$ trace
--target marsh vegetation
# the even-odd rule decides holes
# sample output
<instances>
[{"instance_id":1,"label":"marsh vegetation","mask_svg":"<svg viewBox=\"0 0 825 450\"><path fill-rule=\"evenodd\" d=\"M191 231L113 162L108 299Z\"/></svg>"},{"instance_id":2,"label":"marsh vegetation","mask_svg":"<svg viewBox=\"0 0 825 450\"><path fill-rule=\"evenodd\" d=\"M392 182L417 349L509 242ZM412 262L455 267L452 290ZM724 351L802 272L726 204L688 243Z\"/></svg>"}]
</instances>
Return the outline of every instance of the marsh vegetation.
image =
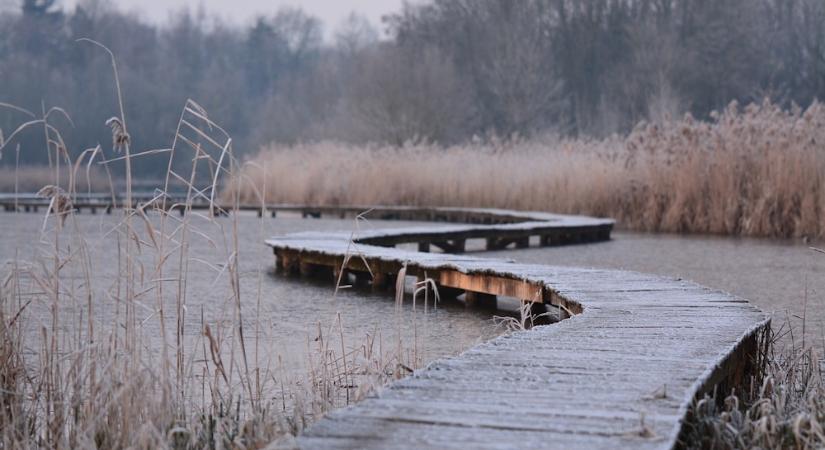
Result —
<instances>
[{"instance_id":1,"label":"marsh vegetation","mask_svg":"<svg viewBox=\"0 0 825 450\"><path fill-rule=\"evenodd\" d=\"M17 448L259 448L277 439L288 439L330 409L353 403L388 381L407 375L425 361L417 327L406 333L403 289L397 300L395 327L370 329L354 340L341 313L318 319L313 338L306 340L305 362L286 368L266 338L272 324L261 318L263 280L268 270L258 257L256 267L242 266L239 212L222 219L213 207L203 213L191 210L193 202L214 202L220 180L235 180L241 163L234 157L231 138L196 101L187 100L183 106L171 147L159 151L133 152L114 55L98 42L84 41L111 57L120 114L106 121L111 130L111 150L95 146L73 159L56 121L71 120L66 111L55 107L39 115L18 107L17 111L32 117L7 133L4 148L30 129L37 129L47 138L44 151L51 155L51 182L39 191L51 205L22 239L36 249L25 256L5 255L0 286L0 446ZM152 202L119 210L116 219L90 224L79 219L71 205L90 166L102 162L106 172L115 164L125 175L125 203L132 206L132 171L145 155L166 155L170 166ZM185 186L185 200L174 205L186 214L172 213L167 187L174 183ZM174 156L186 158L191 164L186 173L170 168ZM263 224L259 222L255 243L263 243ZM207 303L193 299L207 292Z\"/></svg>"},{"instance_id":2,"label":"marsh vegetation","mask_svg":"<svg viewBox=\"0 0 825 450\"><path fill-rule=\"evenodd\" d=\"M401 146L352 146L331 142L293 146L273 145L261 151L244 170L245 181L238 183L241 201L254 201L258 191L251 188L265 185L266 201L325 205L358 204L469 206L575 213L616 218L622 228L641 231L680 232L819 239L825 234L825 108L817 102L806 109L786 111L771 102L741 106L734 103L704 122L690 116L662 123L640 123L629 135L597 139L558 138L473 142L441 149L424 143Z\"/></svg>"},{"instance_id":3,"label":"marsh vegetation","mask_svg":"<svg viewBox=\"0 0 825 450\"><path fill-rule=\"evenodd\" d=\"M405 8L387 19L385 37L355 15L337 31L334 43L324 42L319 22L298 10L282 10L241 30L185 12L164 28L148 24L94 1L63 12L51 0L24 0L19 11L0 14L0 191L43 193L54 207L29 230L37 251L29 257L9 256L0 270L0 448L258 448L296 433L329 410L348 404L425 363L423 343L398 327L351 337L345 315L333 314L315 328L302 365L288 372L272 353L260 315L266 266L243 267L244 239L263 241L263 224L257 236L237 216L191 211L192 202L265 203L436 205L497 207L611 216L631 230L822 239L825 234L825 109L815 99L825 97L825 7L817 0L692 2L440 1ZM686 446L705 448L816 448L825 445L825 407L819 351L812 342L776 344L765 369L740 398L721 393L696 403ZM159 178L153 203L123 210L91 234L69 205L77 192L123 190L128 200L141 177ZM192 295L205 285L216 299L214 312L198 311ZM181 216L169 213L170 185L185 192ZM113 54L87 36L106 42L123 61L120 74ZM404 323L401 310L388 322Z\"/></svg>"}]
</instances>

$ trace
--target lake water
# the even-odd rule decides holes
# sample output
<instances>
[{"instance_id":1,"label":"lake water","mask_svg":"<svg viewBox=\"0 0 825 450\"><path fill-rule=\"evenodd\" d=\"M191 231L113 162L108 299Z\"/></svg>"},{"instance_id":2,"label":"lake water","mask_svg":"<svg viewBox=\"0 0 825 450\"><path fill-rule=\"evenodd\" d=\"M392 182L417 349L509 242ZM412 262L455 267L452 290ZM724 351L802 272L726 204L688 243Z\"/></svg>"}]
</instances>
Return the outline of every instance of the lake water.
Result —
<instances>
[{"instance_id":1,"label":"lake water","mask_svg":"<svg viewBox=\"0 0 825 450\"><path fill-rule=\"evenodd\" d=\"M256 333L262 360L277 361L289 371L301 371L321 329L326 334L340 317L347 348L358 347L368 334L389 341L400 337L408 348L414 348L421 363L456 353L503 332L489 312L465 309L459 305L443 305L434 311L412 313L409 304L398 314L392 294L360 289L344 289L335 296L331 282L293 278L274 273L274 257L262 240L267 236L305 230L354 230L353 220L302 219L294 216L260 220L250 214L238 217L238 232L241 261L241 312L248 337ZM520 249L483 253L490 256L528 263L623 269L682 277L747 298L764 310L774 314L776 326L788 321L794 326L796 342L800 343L801 317L807 317L806 341L822 343L825 317L825 256L798 242L733 238L657 235L617 232L610 242L561 247ZM89 308L84 299L86 277L93 279L92 312L96 327L115 329L123 308L116 285L118 243L126 238L110 231L120 216L92 215L77 215L62 233L64 252L78 251L67 246L81 235L89 248L90 274L77 265L64 267L60 312L63 324L81 323ZM193 342L202 337L203 324L232 323L238 316L223 269L231 243L223 242L233 221L228 217L195 225L201 234L191 233L184 330L185 340ZM54 242L39 242L44 219L40 214L0 214L0 259L5 274L16 262L19 266L48 256ZM148 293L140 299L137 316L149 351L158 352L162 342L156 295ZM144 254L138 276L149 293L158 275L152 271L156 254L146 250L150 240L138 221ZM27 309L28 327L35 333L50 321L49 300L38 296ZM409 226L415 223L375 221L358 226L388 227ZM165 284L165 298L175 298L177 283ZM169 273L177 272L178 262L174 257L167 264ZM37 291L35 279L28 279L27 290ZM48 265L32 267L34 272L49 270ZM167 300L166 311L174 310L174 300ZM62 331L67 335L77 332L68 327Z\"/></svg>"},{"instance_id":2,"label":"lake water","mask_svg":"<svg viewBox=\"0 0 825 450\"><path fill-rule=\"evenodd\" d=\"M348 230L356 228L352 220L303 219L295 217L259 220L253 215L241 215L238 219L240 263L241 311L247 340L252 343L257 332L259 360L298 374L305 368L308 356L317 344L320 330L329 338L339 339L338 320L343 324L343 336L347 350L363 345L367 336L380 338L380 344L387 348L402 339L405 352L416 351L415 359L422 363L454 354L503 332L504 328L494 320L488 311L467 310L459 304L441 305L425 314L420 302L416 313L412 312L410 297L398 314L392 292L372 292L369 288L342 289L335 295L333 282L285 276L274 271L274 256L262 239L267 236L307 230ZM231 237L232 218L218 218L214 224L193 218L193 226L199 233L191 232L189 238L190 254L186 288L184 339L200 353L204 324L231 334L237 311L224 268L228 254L223 236ZM78 250L79 235L86 242L90 255L88 268L93 287L92 313L97 332L122 327L124 305L118 298L118 241L123 248L124 237L110 231L121 216L79 214L69 220L61 235L62 254ZM33 262L34 276L24 276L23 294L43 292L35 279L51 269L52 233L44 234L46 241L41 242L42 214L2 213L0 217L0 271L4 275L15 265L25 267ZM138 282L146 291L138 300L137 314L146 351L158 353L164 342L174 342L177 282L164 282L167 338L162 338L157 296L152 289L159 275L152 272L158 252L148 250L150 239L143 223L136 220L135 227L142 240L141 264L135 270ZM70 264L62 269L60 317L65 337L86 331L74 330L88 312L84 264ZM32 336L39 336L41 327L50 327L50 301L48 295L35 295L24 316ZM175 253L167 263L163 278L173 278L178 271L178 257ZM409 222L386 222L375 226L387 227L410 226ZM156 216L151 222L157 226Z\"/></svg>"}]
</instances>

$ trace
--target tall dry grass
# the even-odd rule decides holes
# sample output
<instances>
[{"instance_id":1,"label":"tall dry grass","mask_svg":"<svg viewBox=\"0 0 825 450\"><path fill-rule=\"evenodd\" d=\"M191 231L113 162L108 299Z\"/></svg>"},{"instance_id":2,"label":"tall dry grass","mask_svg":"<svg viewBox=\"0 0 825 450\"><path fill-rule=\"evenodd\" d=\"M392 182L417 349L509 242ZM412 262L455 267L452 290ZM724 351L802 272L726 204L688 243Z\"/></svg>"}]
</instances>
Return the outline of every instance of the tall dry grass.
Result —
<instances>
[{"instance_id":1,"label":"tall dry grass","mask_svg":"<svg viewBox=\"0 0 825 450\"><path fill-rule=\"evenodd\" d=\"M371 146L357 147L330 142L284 147L274 145L261 151L245 171L240 194L241 202L254 198L252 186L266 186L267 202L322 204L361 204L474 206L589 214L616 218L623 228L648 231L712 233L757 236L822 238L825 233L825 108L818 102L803 110L786 111L770 102L740 107L734 103L705 123L689 117L661 124L640 123L628 136L597 140L544 140L476 142L447 148L411 144L400 148Z\"/></svg>"},{"instance_id":2,"label":"tall dry grass","mask_svg":"<svg viewBox=\"0 0 825 450\"><path fill-rule=\"evenodd\" d=\"M789 333L789 322L776 331L765 356L766 365L762 376L753 380L748 393L737 395L719 392L699 400L694 404L682 434L682 447L694 449L816 449L825 448L825 374L821 357L814 346L798 345L792 338L790 343L779 349L776 338L777 334Z\"/></svg>"},{"instance_id":3,"label":"tall dry grass","mask_svg":"<svg viewBox=\"0 0 825 450\"><path fill-rule=\"evenodd\" d=\"M384 382L404 375L420 361L399 339L387 347L374 334L359 342L345 342L343 319L338 315L329 327L319 326L304 376L289 377L259 353L260 288L255 310L249 311L241 300L237 214L228 219L217 219L212 211L202 214L191 210L192 201L214 201L218 185L226 179L229 205L279 200L336 203L340 202L491 205L532 208L551 196L559 204L543 203L548 207L577 210L576 192L591 200L583 207L598 211L617 194L608 191L627 182L621 174L659 166L645 161L671 158L660 167L685 167L685 157L672 152L645 154L645 136L665 134L677 142L688 138L676 128L638 130L625 141L558 143L555 153L536 143L478 145L439 151L429 147L337 150L329 155L325 146L299 147L244 166L233 155L231 138L196 102L185 102L168 156L183 155L192 161L188 173L168 169L165 186L176 182L188 188L186 199L180 206L189 212L181 217L166 210L166 187L156 190L157 200L145 208L127 208L101 238L85 234L69 207L48 212L37 240L42 251L30 261L15 258L0 268L0 448L261 448L274 439L287 438L330 409L353 402ZM50 183L56 199L82 190L83 159L73 160L50 116L66 113L54 108L20 126L42 128L53 165ZM225 315L209 321L186 308L192 262L214 273L214 292ZM119 116L111 120L114 144L107 161L124 164L126 179L131 181L131 167L143 154L134 154L118 88ZM728 112L735 122L744 115L780 117L777 122L822 120L818 109L788 115L766 105L747 113ZM799 400L808 396L792 396L790 405L803 413L789 416L802 437L818 430L804 414L821 414L821 409L800 410ZM215 252L206 260L191 253L193 239L207 239ZM115 276L98 286L103 266L111 266ZM715 125L689 125L688 130L729 126L720 118ZM195 181L202 168L212 175L206 183ZM589 183L578 181L576 175L599 173ZM550 190L534 192L532 183L541 183ZM98 259L102 248L116 260ZM762 390L771 402L778 389ZM198 331L194 337L184 331L194 323ZM416 286L416 293L428 293L427 284ZM16 129L0 147L13 143ZM585 171L577 162L591 162ZM132 184L127 180L127 205Z\"/></svg>"},{"instance_id":4,"label":"tall dry grass","mask_svg":"<svg viewBox=\"0 0 825 450\"><path fill-rule=\"evenodd\" d=\"M32 243L38 250L30 260L15 257L0 267L0 448L260 448L279 438L288 438L330 409L352 403L389 380L402 376L420 362L399 335L390 346L374 333L360 342L346 342L340 314L329 326L318 325L318 336L309 346L306 374L287 374L266 348L271 343L260 340L266 326L260 322L261 280L265 269L258 266L255 279L258 299L242 302L238 214L221 220L213 209L203 213L190 210L193 202L214 202L218 186L225 180L242 180L229 135L196 103L190 100L183 106L169 154L170 167L150 206L128 207L97 235L80 226L72 209L57 206L46 212L41 232L33 230ZM143 155L160 152L133 152L118 84L118 115L105 123L112 128L112 145L104 160L96 148L73 161L52 116L67 114L56 107L40 115L25 111L33 118L8 134L0 149L8 148L22 130L34 128L43 131L52 164L45 194L53 197L54 206L84 190L82 173L92 160L122 165L126 181L126 205L131 205L131 171ZM209 318L187 306L192 292L189 280L194 270L207 270L214 279L211 289L222 315ZM186 187L187 197L180 205L188 214L171 213L167 188L175 182ZM173 171L171 161L176 155L192 162L188 171ZM207 256L192 253L196 239L205 240L213 252ZM110 54L116 85L118 74L114 55L97 42L88 41ZM207 181L195 174L210 173Z\"/></svg>"}]
</instances>

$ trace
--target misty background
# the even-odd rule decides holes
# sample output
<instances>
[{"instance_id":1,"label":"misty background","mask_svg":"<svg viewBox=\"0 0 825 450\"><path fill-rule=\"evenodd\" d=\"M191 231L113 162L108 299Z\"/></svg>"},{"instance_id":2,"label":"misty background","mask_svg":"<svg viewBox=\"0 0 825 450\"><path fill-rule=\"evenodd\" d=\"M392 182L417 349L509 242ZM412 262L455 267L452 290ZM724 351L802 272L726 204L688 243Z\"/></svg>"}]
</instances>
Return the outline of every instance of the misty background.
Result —
<instances>
[{"instance_id":1,"label":"misty background","mask_svg":"<svg viewBox=\"0 0 825 450\"><path fill-rule=\"evenodd\" d=\"M357 144L372 142L399 146L409 142L430 142L446 145L469 140L555 135L600 137L628 131L641 121L663 121L689 113L701 120L732 102L759 102L767 98L789 109L825 97L825 0L440 0L403 4L377 22L355 12L336 24L328 24L300 9L285 7L242 23L201 9L177 12L161 23L99 1L83 1L70 7L54 0L20 0L0 14L0 101L38 112L57 105L69 112L73 123L55 116L73 156L96 144L111 147L111 132L103 123L118 112L110 61L100 49L75 41L86 36L110 46L118 61L129 129L135 151L169 146L185 99L195 99L234 137L236 153L253 155L267 142L293 143L328 140ZM47 164L42 130L31 129L6 146L0 165L15 164L18 155L9 155L10 149L20 143L19 164ZM0 108L0 128L6 137L28 117L8 108ZM166 171L165 158L140 164L143 175Z\"/></svg>"}]
</instances>

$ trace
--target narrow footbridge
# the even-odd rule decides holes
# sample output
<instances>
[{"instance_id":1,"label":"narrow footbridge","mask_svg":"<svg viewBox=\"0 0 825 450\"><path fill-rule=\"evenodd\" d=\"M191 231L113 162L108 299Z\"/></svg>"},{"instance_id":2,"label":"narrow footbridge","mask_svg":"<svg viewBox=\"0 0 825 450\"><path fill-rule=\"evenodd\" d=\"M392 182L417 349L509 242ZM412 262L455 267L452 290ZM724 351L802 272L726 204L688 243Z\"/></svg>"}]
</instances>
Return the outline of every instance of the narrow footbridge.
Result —
<instances>
[{"instance_id":1,"label":"narrow footbridge","mask_svg":"<svg viewBox=\"0 0 825 450\"><path fill-rule=\"evenodd\" d=\"M465 301L490 305L499 297L509 297L562 311L569 317L560 322L502 336L471 348L455 357L437 361L353 406L331 412L298 437L298 445L307 449L370 448L506 449L513 448L604 449L670 449L678 445L692 400L715 389L725 392L748 385L757 368L770 318L741 298L680 279L623 271L522 264L464 254L467 239L482 239L488 249L571 244L609 239L613 221L588 217L465 208L373 208L372 218L457 222L409 228L336 233L304 232L268 239L281 270L296 273L331 273L330 279L349 277L380 287L393 285L399 273L435 280L443 296L464 296ZM309 215L354 213L358 207L316 209ZM394 248L398 244L418 244L418 252Z\"/></svg>"}]
</instances>

